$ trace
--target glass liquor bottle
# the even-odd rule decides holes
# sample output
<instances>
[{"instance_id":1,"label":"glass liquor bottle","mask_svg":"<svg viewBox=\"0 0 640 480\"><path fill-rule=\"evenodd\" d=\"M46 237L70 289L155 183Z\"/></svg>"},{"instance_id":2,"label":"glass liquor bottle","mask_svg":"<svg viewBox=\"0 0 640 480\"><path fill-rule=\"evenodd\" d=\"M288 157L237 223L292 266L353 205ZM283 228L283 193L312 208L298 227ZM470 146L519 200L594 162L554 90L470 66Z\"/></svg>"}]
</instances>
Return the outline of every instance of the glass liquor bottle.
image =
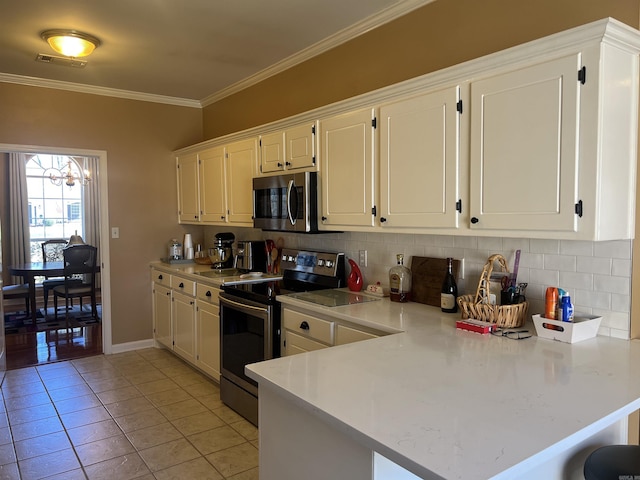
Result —
<instances>
[{"instance_id":1,"label":"glass liquor bottle","mask_svg":"<svg viewBox=\"0 0 640 480\"><path fill-rule=\"evenodd\" d=\"M458 308L457 299L458 294L457 290L457 286L453 272L453 258L447 258L447 272L444 279L441 290L441 311L447 313L456 313Z\"/></svg>"},{"instance_id":2,"label":"glass liquor bottle","mask_svg":"<svg viewBox=\"0 0 640 480\"><path fill-rule=\"evenodd\" d=\"M406 302L410 301L411 293L411 273L410 269L403 265L404 254L397 254L397 265L393 267L389 270L390 290L390 300L396 302Z\"/></svg>"}]
</instances>

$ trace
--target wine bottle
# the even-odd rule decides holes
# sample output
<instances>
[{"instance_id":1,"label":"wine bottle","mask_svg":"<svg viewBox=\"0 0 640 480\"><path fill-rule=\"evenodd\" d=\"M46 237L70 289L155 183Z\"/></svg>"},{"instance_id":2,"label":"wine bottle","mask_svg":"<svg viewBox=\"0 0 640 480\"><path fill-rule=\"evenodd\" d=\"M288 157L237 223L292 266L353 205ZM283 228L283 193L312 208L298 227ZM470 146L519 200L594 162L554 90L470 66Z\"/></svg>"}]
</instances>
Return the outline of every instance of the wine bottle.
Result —
<instances>
[{"instance_id":1,"label":"wine bottle","mask_svg":"<svg viewBox=\"0 0 640 480\"><path fill-rule=\"evenodd\" d=\"M447 313L454 313L458 311L457 298L458 294L457 289L457 285L453 273L453 258L447 258L448 269L442 285L441 294L441 311Z\"/></svg>"},{"instance_id":2,"label":"wine bottle","mask_svg":"<svg viewBox=\"0 0 640 480\"><path fill-rule=\"evenodd\" d=\"M411 271L405 266L403 264L404 254L397 254L397 265L391 268L389 272L390 288L390 300L396 302L406 302L410 301L411 293Z\"/></svg>"}]
</instances>

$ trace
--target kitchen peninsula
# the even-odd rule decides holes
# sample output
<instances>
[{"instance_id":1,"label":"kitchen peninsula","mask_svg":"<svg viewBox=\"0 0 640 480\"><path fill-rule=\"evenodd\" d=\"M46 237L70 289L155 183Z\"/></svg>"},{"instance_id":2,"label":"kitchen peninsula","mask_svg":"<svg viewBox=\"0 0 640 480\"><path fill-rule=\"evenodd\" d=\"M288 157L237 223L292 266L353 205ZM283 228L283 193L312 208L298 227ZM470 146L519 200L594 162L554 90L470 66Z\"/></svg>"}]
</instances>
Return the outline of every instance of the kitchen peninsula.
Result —
<instances>
[{"instance_id":1,"label":"kitchen peninsula","mask_svg":"<svg viewBox=\"0 0 640 480\"><path fill-rule=\"evenodd\" d=\"M415 303L399 304L384 300L340 307L325 307L282 296L278 298L284 305L385 331L402 333L249 365L247 371L260 385L260 473L265 478L292 479L376 479L445 478L449 479L580 478L584 459L594 449L603 444L626 443L627 415L640 407L640 342L599 337L571 345L534 337L520 340L455 330L457 315L442 314L439 309Z\"/></svg>"}]
</instances>

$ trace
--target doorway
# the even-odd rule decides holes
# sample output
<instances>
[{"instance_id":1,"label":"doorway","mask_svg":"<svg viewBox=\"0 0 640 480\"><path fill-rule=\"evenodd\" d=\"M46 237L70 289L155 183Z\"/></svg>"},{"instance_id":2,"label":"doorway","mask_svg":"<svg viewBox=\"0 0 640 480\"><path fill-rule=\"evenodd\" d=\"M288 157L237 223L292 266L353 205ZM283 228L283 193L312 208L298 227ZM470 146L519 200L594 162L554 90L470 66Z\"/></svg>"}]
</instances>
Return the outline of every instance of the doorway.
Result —
<instances>
[{"instance_id":1,"label":"doorway","mask_svg":"<svg viewBox=\"0 0 640 480\"><path fill-rule=\"evenodd\" d=\"M41 360L45 363L65 359L70 355L84 356L99 353L111 354L112 350L110 286L110 267L108 213L108 185L107 152L103 151L49 147L44 146L0 144L0 152L32 153L37 152L42 154L63 155L78 157L89 156L98 158L97 174L93 177L100 191L99 210L100 223L99 228L101 283L100 295L101 299L101 322L98 328L91 327L75 330L71 333L64 333L64 329L51 333L38 332L44 338L25 340L18 346L22 351L21 355L29 362L28 358ZM39 355L34 351L28 354L24 353L29 343L35 348L42 348L42 344L46 345L51 354L46 354L41 351ZM13 345L6 350L8 367L11 368L17 364L9 356L13 349L14 353L17 346ZM92 346L89 348L78 349L74 347L83 342ZM0 228L7 228L4 218ZM4 324L1 329L4 335ZM80 343L78 336L82 337ZM1 320L4 323L4 316Z\"/></svg>"}]
</instances>

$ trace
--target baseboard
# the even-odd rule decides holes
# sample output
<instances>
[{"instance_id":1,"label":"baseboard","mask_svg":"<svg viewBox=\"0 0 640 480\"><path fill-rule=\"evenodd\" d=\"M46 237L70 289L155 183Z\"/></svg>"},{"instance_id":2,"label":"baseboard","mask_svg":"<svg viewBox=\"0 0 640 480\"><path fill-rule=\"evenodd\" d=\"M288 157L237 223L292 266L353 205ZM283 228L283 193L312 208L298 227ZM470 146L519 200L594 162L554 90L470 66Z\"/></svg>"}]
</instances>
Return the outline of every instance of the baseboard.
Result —
<instances>
[{"instance_id":1,"label":"baseboard","mask_svg":"<svg viewBox=\"0 0 640 480\"><path fill-rule=\"evenodd\" d=\"M149 339L138 341L112 345L112 354L122 353L130 351L151 348L155 346L153 339Z\"/></svg>"}]
</instances>

